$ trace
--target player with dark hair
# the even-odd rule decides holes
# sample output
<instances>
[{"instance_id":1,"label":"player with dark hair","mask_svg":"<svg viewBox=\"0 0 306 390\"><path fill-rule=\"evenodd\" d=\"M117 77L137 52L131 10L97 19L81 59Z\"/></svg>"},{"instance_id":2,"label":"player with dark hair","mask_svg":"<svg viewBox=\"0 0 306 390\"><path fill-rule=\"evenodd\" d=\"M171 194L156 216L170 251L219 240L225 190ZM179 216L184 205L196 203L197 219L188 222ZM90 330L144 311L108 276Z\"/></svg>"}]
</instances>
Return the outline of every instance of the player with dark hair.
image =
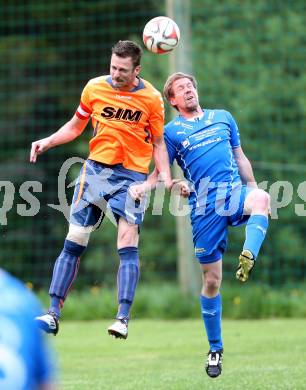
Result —
<instances>
[{"instance_id":1,"label":"player with dark hair","mask_svg":"<svg viewBox=\"0 0 306 390\"><path fill-rule=\"evenodd\" d=\"M199 103L196 80L191 74L175 73L169 77L164 86L164 95L168 101L180 114L165 126L165 138L171 165L175 159L182 170L191 190L183 182L179 183L182 195L189 195L190 214L192 226L195 254L201 266L203 277L203 285L200 298L202 314L210 347L206 364L206 372L211 378L221 375L223 346L221 334L221 317L222 307L220 289L222 277L222 257L227 245L228 226L238 226L246 222L246 237L240 257L236 278L243 282L247 281L265 237L268 226L269 195L257 187L250 162L245 155L240 144L240 136L237 125L231 114L224 110L202 109ZM147 189L155 185L158 173L157 167L146 183L132 187L130 193L135 198L141 198Z\"/></svg>"},{"instance_id":2,"label":"player with dark hair","mask_svg":"<svg viewBox=\"0 0 306 390\"><path fill-rule=\"evenodd\" d=\"M52 147L72 141L83 132L91 117L94 131L89 144L90 153L82 169L76 186L71 210L69 230L61 253L55 263L50 289L51 303L47 314L36 319L46 332L57 334L60 310L77 273L80 257L87 247L90 234L103 218L107 207L116 218L118 230L117 245L120 262L118 273L118 301L119 305L116 320L108 329L109 334L125 339L128 334L128 322L139 276L139 260L138 251L139 227L144 219L145 203L138 204L128 195L128 189L131 184L146 180L150 162L153 156L155 164L163 175L165 185L169 190L172 185L168 156L163 136L164 108L161 94L147 81L139 77L141 67L140 62L142 51L138 45L130 41L120 41L113 47L110 63L110 75L100 76L89 81L82 92L80 104L73 118L51 136L32 143L30 161L35 162L38 155Z\"/></svg>"},{"instance_id":3,"label":"player with dark hair","mask_svg":"<svg viewBox=\"0 0 306 390\"><path fill-rule=\"evenodd\" d=\"M50 348L33 319L33 316L41 314L41 307L38 301L32 292L28 289L18 280L0 268L0 389L28 390L32 389L43 390L48 390L55 389L54 377L55 373L53 357L53 353Z\"/></svg>"}]
</instances>

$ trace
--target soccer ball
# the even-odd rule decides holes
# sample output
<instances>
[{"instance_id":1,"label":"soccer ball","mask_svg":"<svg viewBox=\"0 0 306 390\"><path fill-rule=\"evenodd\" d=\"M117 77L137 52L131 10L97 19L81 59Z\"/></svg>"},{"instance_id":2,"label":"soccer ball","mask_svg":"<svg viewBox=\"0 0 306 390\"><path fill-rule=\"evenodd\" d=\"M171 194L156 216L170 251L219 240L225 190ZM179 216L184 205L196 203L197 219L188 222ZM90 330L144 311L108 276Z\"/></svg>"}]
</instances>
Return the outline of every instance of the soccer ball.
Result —
<instances>
[{"instance_id":1,"label":"soccer ball","mask_svg":"<svg viewBox=\"0 0 306 390\"><path fill-rule=\"evenodd\" d=\"M171 18L163 16L159 16L152 19L145 25L143 32L143 41L147 49L154 53L159 54L163 54L167 53L171 51L178 45L180 38L180 32L179 28L175 22Z\"/></svg>"}]
</instances>

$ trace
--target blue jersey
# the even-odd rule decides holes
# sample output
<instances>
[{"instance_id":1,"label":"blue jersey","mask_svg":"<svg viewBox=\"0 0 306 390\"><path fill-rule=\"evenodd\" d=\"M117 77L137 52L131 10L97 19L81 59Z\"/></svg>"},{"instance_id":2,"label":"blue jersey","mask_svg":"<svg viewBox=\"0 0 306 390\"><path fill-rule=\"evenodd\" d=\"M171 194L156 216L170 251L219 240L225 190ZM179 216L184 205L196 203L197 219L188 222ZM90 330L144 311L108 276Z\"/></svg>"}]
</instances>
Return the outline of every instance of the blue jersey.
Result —
<instances>
[{"instance_id":1,"label":"blue jersey","mask_svg":"<svg viewBox=\"0 0 306 390\"><path fill-rule=\"evenodd\" d=\"M0 389L13 390L36 390L41 384L50 383L53 372L51 361L50 352L46 345L42 335L34 321L34 317L41 314L41 309L39 303L31 292L19 281L0 269Z\"/></svg>"},{"instance_id":2,"label":"blue jersey","mask_svg":"<svg viewBox=\"0 0 306 390\"><path fill-rule=\"evenodd\" d=\"M176 158L178 164L183 171L185 178L193 184L195 193L191 193L190 200L191 205L195 201L200 193L205 193L205 199L207 203L213 202L221 187L221 193L224 193L224 197L234 187L241 184L241 180L239 175L236 161L233 154L233 148L240 147L240 140L239 131L236 123L231 114L224 110L213 110L205 109L203 117L198 120L187 120L180 116L175 117L172 121L167 124L165 128L165 138L171 165Z\"/></svg>"}]
</instances>

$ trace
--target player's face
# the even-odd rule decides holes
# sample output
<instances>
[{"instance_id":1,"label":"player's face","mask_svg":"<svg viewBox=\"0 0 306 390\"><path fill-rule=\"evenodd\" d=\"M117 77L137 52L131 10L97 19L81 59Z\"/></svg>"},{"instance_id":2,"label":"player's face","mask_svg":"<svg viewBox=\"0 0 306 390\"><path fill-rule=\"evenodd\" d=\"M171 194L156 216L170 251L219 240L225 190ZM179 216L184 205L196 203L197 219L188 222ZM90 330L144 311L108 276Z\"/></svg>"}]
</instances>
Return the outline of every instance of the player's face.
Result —
<instances>
[{"instance_id":1,"label":"player's face","mask_svg":"<svg viewBox=\"0 0 306 390\"><path fill-rule=\"evenodd\" d=\"M173 106L177 106L178 110L187 111L189 112L197 110L198 106L199 106L198 95L197 91L192 82L187 78L182 78L173 82L172 88L173 96L170 100L170 102Z\"/></svg>"},{"instance_id":2,"label":"player's face","mask_svg":"<svg viewBox=\"0 0 306 390\"><path fill-rule=\"evenodd\" d=\"M114 87L124 91L128 91L132 89L136 86L136 77L140 71L141 65L134 67L131 57L123 58L120 57L115 54L114 53L111 57L110 69L110 73Z\"/></svg>"}]
</instances>

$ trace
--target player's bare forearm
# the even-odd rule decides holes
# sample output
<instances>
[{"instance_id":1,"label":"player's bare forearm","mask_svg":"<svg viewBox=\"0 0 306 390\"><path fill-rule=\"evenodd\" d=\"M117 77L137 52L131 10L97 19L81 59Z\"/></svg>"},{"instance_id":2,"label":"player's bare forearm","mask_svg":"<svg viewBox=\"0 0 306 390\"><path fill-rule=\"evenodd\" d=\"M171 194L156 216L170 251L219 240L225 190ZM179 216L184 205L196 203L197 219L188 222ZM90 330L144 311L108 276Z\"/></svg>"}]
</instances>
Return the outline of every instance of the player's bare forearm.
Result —
<instances>
[{"instance_id":1,"label":"player's bare forearm","mask_svg":"<svg viewBox=\"0 0 306 390\"><path fill-rule=\"evenodd\" d=\"M248 184L251 187L257 188L257 184L254 175L252 167L250 162L243 152L241 148L238 148L234 149L234 154L238 167L239 172L241 179L244 184Z\"/></svg>"},{"instance_id":2,"label":"player's bare forearm","mask_svg":"<svg viewBox=\"0 0 306 390\"><path fill-rule=\"evenodd\" d=\"M249 186L257 188L257 184L254 176L252 167L250 161L246 158L241 161L238 164L239 173L244 184L248 184Z\"/></svg>"},{"instance_id":3,"label":"player's bare forearm","mask_svg":"<svg viewBox=\"0 0 306 390\"><path fill-rule=\"evenodd\" d=\"M85 128L89 120L81 120L75 116L74 117L59 129L59 130L48 137L35 141L32 144L30 156L30 162L36 163L37 156L43 153L49 149L56 146L67 143L71 142L81 134Z\"/></svg>"},{"instance_id":4,"label":"player's bare forearm","mask_svg":"<svg viewBox=\"0 0 306 390\"><path fill-rule=\"evenodd\" d=\"M147 180L142 183L136 184L131 185L129 189L129 193L134 200L141 200L144 195L154 189L155 189L158 182L158 172L156 168L155 168L152 173L148 176Z\"/></svg>"},{"instance_id":5,"label":"player's bare forearm","mask_svg":"<svg viewBox=\"0 0 306 390\"><path fill-rule=\"evenodd\" d=\"M169 158L166 146L164 141L162 137L159 138L154 141L153 157L158 175L158 179L163 181L164 182L167 189L170 190L172 186L171 171L170 169Z\"/></svg>"},{"instance_id":6,"label":"player's bare forearm","mask_svg":"<svg viewBox=\"0 0 306 390\"><path fill-rule=\"evenodd\" d=\"M242 182L249 185L251 187L257 188L257 184L254 176L252 168L250 162L247 167L247 164L243 169L239 169L240 174L242 179Z\"/></svg>"},{"instance_id":7,"label":"player's bare forearm","mask_svg":"<svg viewBox=\"0 0 306 390\"><path fill-rule=\"evenodd\" d=\"M148 177L146 183L147 181L147 187L152 190L155 189L158 182L158 171L156 167L155 167L151 174Z\"/></svg>"}]
</instances>

